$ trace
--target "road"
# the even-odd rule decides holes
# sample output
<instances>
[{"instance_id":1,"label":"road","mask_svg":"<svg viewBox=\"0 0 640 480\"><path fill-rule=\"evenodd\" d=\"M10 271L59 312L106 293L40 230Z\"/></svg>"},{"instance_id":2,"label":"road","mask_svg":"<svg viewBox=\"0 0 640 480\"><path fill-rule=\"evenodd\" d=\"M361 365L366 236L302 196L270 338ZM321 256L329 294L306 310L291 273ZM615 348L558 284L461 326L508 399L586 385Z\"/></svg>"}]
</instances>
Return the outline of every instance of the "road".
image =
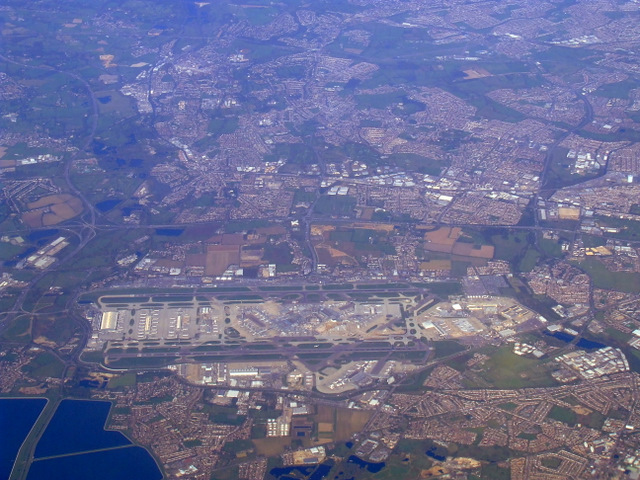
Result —
<instances>
[{"instance_id":1,"label":"road","mask_svg":"<svg viewBox=\"0 0 640 480\"><path fill-rule=\"evenodd\" d=\"M99 110L96 97L88 82L77 74L60 70L49 66L32 66L17 62L1 54L0 60L25 68L55 72L69 77L79 82L84 86L91 103L90 126L85 139L79 148L65 160L64 171L64 180L69 191L82 200L84 211L84 215L89 217L75 230L80 240L79 244L69 253L59 259L56 266L67 263L79 253L96 235L95 227L96 221L96 213L94 208L82 192L73 183L70 176L70 172L73 161L87 150L94 139L96 134L99 116ZM13 322L16 316L22 313L22 308L25 301L32 288L40 282L51 270L45 269L37 274L19 294L10 312L0 323L0 332Z\"/></svg>"},{"instance_id":2,"label":"road","mask_svg":"<svg viewBox=\"0 0 640 480\"><path fill-rule=\"evenodd\" d=\"M12 308L0 322L0 331L18 316L26 313L23 308L24 303L32 289L47 275L64 265L71 262L99 232L110 231L125 231L133 229L180 228L206 225L208 222L177 225L173 224L138 225L117 225L108 223L99 217L94 207L80 190L74 185L70 174L73 162L77 157L89 148L96 134L99 116L99 111L97 99L89 83L77 74L60 70L49 66L34 66L21 63L1 55L0 60L27 68L55 72L69 77L82 84L90 100L90 115L89 130L79 149L65 160L64 169L64 180L69 191L83 201L84 213L80 221L71 222L64 227L67 231L75 233L79 241L73 250L60 258L57 264L51 268L38 272L27 287L20 292ZM549 174L553 160L554 151L568 136L579 131L593 120L593 109L587 98L576 90L575 95L584 103L585 113L578 125L562 133L549 148L541 175L541 188L532 201L533 207L554 189L549 186ZM304 230L305 240L311 259L310 275L316 274L319 260L311 239L311 227L313 223L351 224L355 222L365 224L378 222L340 218L334 219L318 215L314 211L321 192L317 188L315 198L301 220L301 225ZM72 351L71 360L76 361L90 333L90 327L84 319L74 311L76 296L67 303L65 313L72 315L82 332L83 341ZM534 225L490 225L485 228L500 228L533 232L539 232L548 228L540 225L538 216L534 215ZM314 135L305 137L305 143L312 149L322 177L326 176L326 166L316 144ZM446 226L466 228L471 227L483 227L476 224L448 223L438 221L432 227ZM257 353L241 348L238 353L244 355L266 355L269 351ZM285 347L282 353L288 355L299 354L294 347ZM358 351L389 354L390 350L360 349ZM160 67L156 67L148 77L150 91L154 76ZM182 55L168 56L164 61L171 63L179 59ZM554 229L559 232L575 235L575 231L568 229ZM154 116L156 108L154 99L151 95L150 100ZM332 353L342 353L346 348L335 347ZM407 222L402 224L408 228L415 227L414 223ZM228 354L222 351L218 354L207 352L211 356ZM287 216L273 220L288 221ZM129 358L124 354L113 358ZM199 355L196 351L186 355ZM376 293L368 290L362 293ZM286 176L292 174L280 174ZM215 224L220 222L209 222Z\"/></svg>"}]
</instances>

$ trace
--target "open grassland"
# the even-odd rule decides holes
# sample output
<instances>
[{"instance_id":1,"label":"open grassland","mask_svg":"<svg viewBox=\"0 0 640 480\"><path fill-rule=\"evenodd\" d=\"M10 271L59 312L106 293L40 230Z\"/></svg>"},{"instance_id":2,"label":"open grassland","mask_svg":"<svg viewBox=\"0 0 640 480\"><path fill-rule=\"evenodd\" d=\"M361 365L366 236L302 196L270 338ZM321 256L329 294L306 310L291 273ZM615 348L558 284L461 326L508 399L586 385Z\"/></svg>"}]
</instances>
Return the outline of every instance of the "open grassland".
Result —
<instances>
[{"instance_id":1,"label":"open grassland","mask_svg":"<svg viewBox=\"0 0 640 480\"><path fill-rule=\"evenodd\" d=\"M30 202L27 206L29 210L22 214L22 221L31 227L38 227L54 225L70 219L80 214L83 209L82 203L80 199L70 194L58 194L56 195L49 195L41 198L34 202Z\"/></svg>"},{"instance_id":2,"label":"open grassland","mask_svg":"<svg viewBox=\"0 0 640 480\"><path fill-rule=\"evenodd\" d=\"M515 355L511 350L510 345L499 349L491 354L491 358L486 362L480 375L493 386L497 388L515 388L554 386L558 384L551 376L544 362Z\"/></svg>"}]
</instances>

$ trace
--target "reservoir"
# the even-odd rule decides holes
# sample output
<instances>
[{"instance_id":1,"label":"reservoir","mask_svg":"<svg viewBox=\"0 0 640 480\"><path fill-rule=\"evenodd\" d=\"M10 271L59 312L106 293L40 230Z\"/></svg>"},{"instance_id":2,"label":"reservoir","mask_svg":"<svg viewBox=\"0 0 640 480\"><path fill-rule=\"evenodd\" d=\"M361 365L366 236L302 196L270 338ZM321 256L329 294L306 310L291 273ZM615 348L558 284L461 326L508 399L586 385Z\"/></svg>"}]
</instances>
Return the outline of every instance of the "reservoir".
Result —
<instances>
[{"instance_id":1,"label":"reservoir","mask_svg":"<svg viewBox=\"0 0 640 480\"><path fill-rule=\"evenodd\" d=\"M104 430L111 405L109 402L102 402L78 400L63 400L58 407L53 417L49 423L35 450L35 459L39 458L127 445L132 444L122 433L115 431L108 431Z\"/></svg>"},{"instance_id":2,"label":"reservoir","mask_svg":"<svg viewBox=\"0 0 640 480\"><path fill-rule=\"evenodd\" d=\"M110 402L79 400L63 400L59 405L36 447L34 458L27 476L27 480L151 480L161 480L163 476L153 457L144 448L133 445L125 435L117 431L104 430L111 406Z\"/></svg>"},{"instance_id":3,"label":"reservoir","mask_svg":"<svg viewBox=\"0 0 640 480\"><path fill-rule=\"evenodd\" d=\"M158 480L164 478L154 460L145 449L135 446L126 446L126 447L103 451L58 457L46 460L37 460L33 462L27 476L27 480Z\"/></svg>"},{"instance_id":4,"label":"reservoir","mask_svg":"<svg viewBox=\"0 0 640 480\"><path fill-rule=\"evenodd\" d=\"M23 442L29 433L46 404L46 399L0 399L0 434L2 437L0 452L0 479L9 478L13 465L14 461Z\"/></svg>"}]
</instances>

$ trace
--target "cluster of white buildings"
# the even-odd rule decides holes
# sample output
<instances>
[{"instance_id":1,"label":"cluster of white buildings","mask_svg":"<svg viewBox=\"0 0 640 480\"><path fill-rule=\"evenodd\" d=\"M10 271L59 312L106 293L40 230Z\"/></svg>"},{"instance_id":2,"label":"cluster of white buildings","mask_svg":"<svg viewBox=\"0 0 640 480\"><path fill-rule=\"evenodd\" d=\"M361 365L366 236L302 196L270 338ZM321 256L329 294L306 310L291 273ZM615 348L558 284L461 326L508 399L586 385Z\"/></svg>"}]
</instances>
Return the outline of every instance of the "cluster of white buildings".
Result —
<instances>
[{"instance_id":1,"label":"cluster of white buildings","mask_svg":"<svg viewBox=\"0 0 640 480\"><path fill-rule=\"evenodd\" d=\"M596 350L592 353L588 353L581 350L576 350L556 358L557 361L567 366L576 371L582 377L586 379L591 379L610 374L628 371L629 367L628 361L620 349L609 347Z\"/></svg>"}]
</instances>

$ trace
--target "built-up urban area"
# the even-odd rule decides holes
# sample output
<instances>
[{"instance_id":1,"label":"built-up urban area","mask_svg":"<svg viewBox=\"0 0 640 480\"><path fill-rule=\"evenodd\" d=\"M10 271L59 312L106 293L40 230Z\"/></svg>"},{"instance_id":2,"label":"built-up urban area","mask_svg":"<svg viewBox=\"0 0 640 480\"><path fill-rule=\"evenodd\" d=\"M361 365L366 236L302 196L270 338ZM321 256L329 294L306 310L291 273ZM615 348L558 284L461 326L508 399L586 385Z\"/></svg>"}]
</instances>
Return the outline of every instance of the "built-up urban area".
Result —
<instances>
[{"instance_id":1,"label":"built-up urban area","mask_svg":"<svg viewBox=\"0 0 640 480\"><path fill-rule=\"evenodd\" d=\"M40 466L96 452L38 453L66 400L109 402L105 436L119 432L157 468L157 478L271 480L422 478L479 479L640 479L640 73L637 67L640 32L637 2L622 0L512 1L320 0L313 2L66 2L6 0L0 8L0 416L9 398L48 400L19 443L7 469L11 480L35 478Z\"/></svg>"}]
</instances>

